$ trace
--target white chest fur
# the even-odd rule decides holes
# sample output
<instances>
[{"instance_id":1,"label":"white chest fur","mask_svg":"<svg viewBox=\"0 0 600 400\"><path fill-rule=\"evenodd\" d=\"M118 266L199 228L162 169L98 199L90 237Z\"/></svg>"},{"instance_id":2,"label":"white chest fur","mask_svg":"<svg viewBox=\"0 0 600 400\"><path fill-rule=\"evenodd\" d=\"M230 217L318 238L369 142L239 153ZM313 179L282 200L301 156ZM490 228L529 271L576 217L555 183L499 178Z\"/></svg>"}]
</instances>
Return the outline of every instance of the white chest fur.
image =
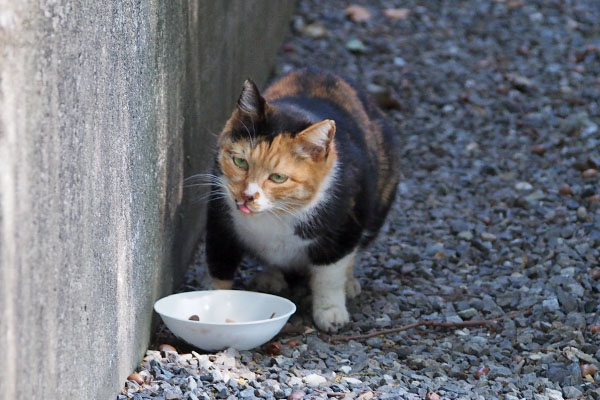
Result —
<instances>
[{"instance_id":1,"label":"white chest fur","mask_svg":"<svg viewBox=\"0 0 600 400\"><path fill-rule=\"evenodd\" d=\"M234 227L239 239L262 261L270 266L287 269L308 267L309 261L307 254L307 248L310 242L294 235L294 221L292 217L280 215L276 216L268 213L257 215L246 215L235 209L231 209Z\"/></svg>"}]
</instances>

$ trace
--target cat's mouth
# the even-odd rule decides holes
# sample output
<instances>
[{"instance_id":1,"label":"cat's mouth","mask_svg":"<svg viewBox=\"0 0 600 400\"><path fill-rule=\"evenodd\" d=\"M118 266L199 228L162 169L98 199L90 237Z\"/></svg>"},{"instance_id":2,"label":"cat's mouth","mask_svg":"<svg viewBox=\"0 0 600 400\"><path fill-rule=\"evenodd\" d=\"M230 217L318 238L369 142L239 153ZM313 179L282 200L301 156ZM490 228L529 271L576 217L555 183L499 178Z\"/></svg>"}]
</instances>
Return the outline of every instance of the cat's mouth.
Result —
<instances>
[{"instance_id":1,"label":"cat's mouth","mask_svg":"<svg viewBox=\"0 0 600 400\"><path fill-rule=\"evenodd\" d=\"M246 203L240 203L236 202L237 208L242 212L249 215L253 213L258 212L249 208Z\"/></svg>"}]
</instances>

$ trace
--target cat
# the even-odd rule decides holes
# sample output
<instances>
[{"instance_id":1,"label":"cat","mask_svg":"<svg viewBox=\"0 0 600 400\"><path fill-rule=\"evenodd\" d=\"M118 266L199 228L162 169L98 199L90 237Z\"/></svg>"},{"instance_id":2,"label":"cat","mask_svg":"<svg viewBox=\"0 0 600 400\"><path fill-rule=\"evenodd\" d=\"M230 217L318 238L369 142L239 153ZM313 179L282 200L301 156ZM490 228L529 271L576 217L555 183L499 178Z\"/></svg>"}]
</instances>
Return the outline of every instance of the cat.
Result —
<instances>
[{"instance_id":1,"label":"cat","mask_svg":"<svg viewBox=\"0 0 600 400\"><path fill-rule=\"evenodd\" d=\"M306 270L310 273L313 321L320 330L334 332L350 321L345 299L360 294L360 285L353 270L357 253L372 241L383 224L395 196L400 173L398 155L399 139L381 111L354 85L332 73L307 69L293 71L273 83L262 94L251 80L245 81L235 109L220 134L207 215L206 238L206 255L209 273L214 286L221 289L230 289L235 272L244 254L253 255L266 266L271 278L285 285L281 271Z\"/></svg>"}]
</instances>

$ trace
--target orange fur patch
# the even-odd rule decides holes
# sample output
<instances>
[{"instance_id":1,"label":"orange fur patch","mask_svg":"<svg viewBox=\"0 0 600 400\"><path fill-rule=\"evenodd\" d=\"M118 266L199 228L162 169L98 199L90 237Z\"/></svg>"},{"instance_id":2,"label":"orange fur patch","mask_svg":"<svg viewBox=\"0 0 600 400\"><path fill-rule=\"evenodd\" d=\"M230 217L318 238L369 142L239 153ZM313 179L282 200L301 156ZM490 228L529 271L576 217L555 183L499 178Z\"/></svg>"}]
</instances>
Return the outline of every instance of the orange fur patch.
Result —
<instances>
[{"instance_id":1,"label":"orange fur patch","mask_svg":"<svg viewBox=\"0 0 600 400\"><path fill-rule=\"evenodd\" d=\"M318 192L321 184L331 169L337 156L333 143L329 144L329 151L327 157L311 158L300 158L295 153L296 149L302 142L302 133L293 138L288 134L279 134L270 143L264 140L252 144L246 139L234 141L228 139L226 130L222 135L219 163L224 174L227 178L229 189L235 200L242 200L242 194L251 182L260 186L267 198L277 207L283 207L289 210L297 210L309 204ZM248 163L248 169L244 170L235 165L233 161L233 156L244 158ZM284 183L276 183L270 180L269 176L274 173L289 177ZM254 201L248 204L251 209Z\"/></svg>"}]
</instances>

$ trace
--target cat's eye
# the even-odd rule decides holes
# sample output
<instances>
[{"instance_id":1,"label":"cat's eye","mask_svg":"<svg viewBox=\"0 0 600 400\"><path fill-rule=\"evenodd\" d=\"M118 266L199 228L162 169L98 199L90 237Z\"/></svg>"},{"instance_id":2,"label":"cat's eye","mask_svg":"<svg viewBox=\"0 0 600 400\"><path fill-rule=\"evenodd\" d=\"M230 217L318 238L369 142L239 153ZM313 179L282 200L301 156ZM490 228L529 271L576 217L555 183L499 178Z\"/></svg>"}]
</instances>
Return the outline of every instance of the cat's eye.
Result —
<instances>
[{"instance_id":1,"label":"cat's eye","mask_svg":"<svg viewBox=\"0 0 600 400\"><path fill-rule=\"evenodd\" d=\"M270 180L276 183L282 183L284 182L289 178L286 176L274 173L269 176L269 178Z\"/></svg>"},{"instance_id":2,"label":"cat's eye","mask_svg":"<svg viewBox=\"0 0 600 400\"><path fill-rule=\"evenodd\" d=\"M244 170L247 170L248 168L248 162L244 158L233 156L233 161L236 166Z\"/></svg>"}]
</instances>

